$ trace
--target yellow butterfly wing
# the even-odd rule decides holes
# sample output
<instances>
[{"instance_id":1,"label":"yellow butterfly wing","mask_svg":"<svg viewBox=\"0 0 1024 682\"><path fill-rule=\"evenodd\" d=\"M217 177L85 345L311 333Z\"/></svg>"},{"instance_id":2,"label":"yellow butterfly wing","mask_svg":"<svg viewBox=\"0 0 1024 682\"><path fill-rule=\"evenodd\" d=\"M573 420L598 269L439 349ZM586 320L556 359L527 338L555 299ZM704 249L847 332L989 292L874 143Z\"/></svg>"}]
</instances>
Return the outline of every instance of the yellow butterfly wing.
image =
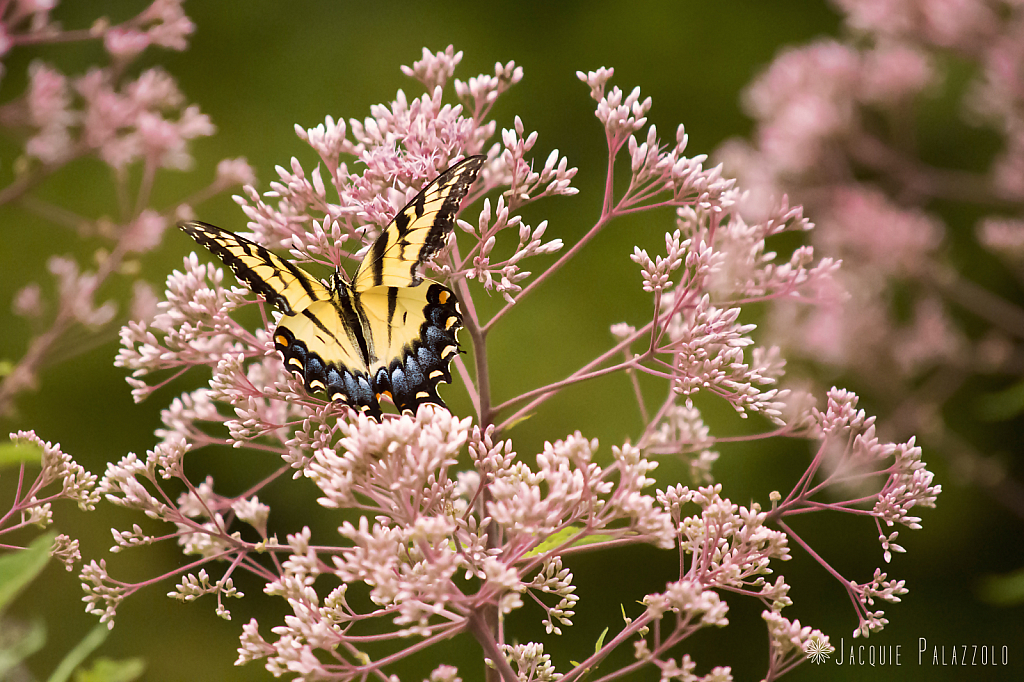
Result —
<instances>
[{"instance_id":1,"label":"yellow butterfly wing","mask_svg":"<svg viewBox=\"0 0 1024 682\"><path fill-rule=\"evenodd\" d=\"M454 225L459 207L487 157L471 156L450 167L422 189L416 197L400 211L372 245L359 266L353 279L353 289L359 293L378 286L395 287L408 287L418 285L422 280L422 267L444 244Z\"/></svg>"},{"instance_id":2,"label":"yellow butterfly wing","mask_svg":"<svg viewBox=\"0 0 1024 682\"><path fill-rule=\"evenodd\" d=\"M342 402L369 414L379 420L381 412L371 381L366 361L365 315L357 306L341 306L336 298L328 301L315 301L299 313L282 317L274 333L275 348L282 354L287 369L302 380L307 392L325 391L330 399Z\"/></svg>"},{"instance_id":3,"label":"yellow butterfly wing","mask_svg":"<svg viewBox=\"0 0 1024 682\"><path fill-rule=\"evenodd\" d=\"M262 295L269 302L285 314L289 314L303 310L314 301L330 299L330 291L311 275L293 264L280 258L262 246L221 228L198 221L185 221L177 224L181 229L223 261L234 273L237 279L255 293Z\"/></svg>"},{"instance_id":4,"label":"yellow butterfly wing","mask_svg":"<svg viewBox=\"0 0 1024 682\"><path fill-rule=\"evenodd\" d=\"M282 355L287 369L298 376L309 392L324 390L332 400L340 400L357 407L365 405L379 414L379 408L370 387L365 350L359 347L360 331L363 325L356 310L347 309L333 292L301 268L280 258L262 246L219 227L197 221L179 222L179 227L230 267L238 280L284 313L274 334L275 347Z\"/></svg>"},{"instance_id":5,"label":"yellow butterfly wing","mask_svg":"<svg viewBox=\"0 0 1024 682\"><path fill-rule=\"evenodd\" d=\"M438 383L451 383L449 363L457 355L459 348L456 334L462 326L462 316L457 299L451 290L436 282L425 280L415 287L375 287L359 295L359 301L365 313L372 345L370 349L370 374L375 395L390 397L400 412L415 411L423 402L445 406L437 391Z\"/></svg>"}]
</instances>

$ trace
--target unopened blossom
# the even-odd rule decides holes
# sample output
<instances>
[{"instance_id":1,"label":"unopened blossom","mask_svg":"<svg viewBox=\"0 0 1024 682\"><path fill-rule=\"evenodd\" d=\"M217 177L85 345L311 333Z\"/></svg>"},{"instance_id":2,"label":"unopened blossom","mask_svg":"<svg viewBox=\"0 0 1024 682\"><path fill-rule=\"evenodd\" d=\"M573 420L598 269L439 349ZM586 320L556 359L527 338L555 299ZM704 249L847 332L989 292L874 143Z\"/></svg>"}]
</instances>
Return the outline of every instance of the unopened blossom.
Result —
<instances>
[{"instance_id":1,"label":"unopened blossom","mask_svg":"<svg viewBox=\"0 0 1024 682\"><path fill-rule=\"evenodd\" d=\"M427 90L432 90L437 87L444 87L447 81L454 73L456 66L461 62L463 55L462 51L455 53L454 49L450 44L445 52L439 52L432 54L427 48L423 48L423 54L422 59L415 62L412 67L403 66L402 71L406 76L414 77L423 83Z\"/></svg>"},{"instance_id":2,"label":"unopened blossom","mask_svg":"<svg viewBox=\"0 0 1024 682\"><path fill-rule=\"evenodd\" d=\"M30 283L19 290L12 300L12 311L17 315L28 318L33 318L41 316L44 311L44 305L41 290L39 285L35 283Z\"/></svg>"},{"instance_id":3,"label":"unopened blossom","mask_svg":"<svg viewBox=\"0 0 1024 682\"><path fill-rule=\"evenodd\" d=\"M139 15L140 22L146 29L147 36L154 44L167 48L181 51L187 47L187 37L194 32L195 26L183 11L182 0L156 0Z\"/></svg>"},{"instance_id":4,"label":"unopened blossom","mask_svg":"<svg viewBox=\"0 0 1024 682\"><path fill-rule=\"evenodd\" d=\"M79 541L64 534L60 534L55 538L53 547L51 549L51 556L59 560L69 572L73 571L76 563L82 560L81 553L79 547Z\"/></svg>"},{"instance_id":5,"label":"unopened blossom","mask_svg":"<svg viewBox=\"0 0 1024 682\"><path fill-rule=\"evenodd\" d=\"M132 58L141 53L152 44L152 39L147 33L136 29L124 27L115 27L106 32L104 39L104 47L111 55L117 58Z\"/></svg>"},{"instance_id":6,"label":"unopened blossom","mask_svg":"<svg viewBox=\"0 0 1024 682\"><path fill-rule=\"evenodd\" d=\"M39 515L32 523L41 521L48 524L50 520L49 506L50 502L59 499L74 500L83 511L91 510L99 500L99 494L96 488L97 476L88 472L69 455L61 450L61 446L41 439L32 431L20 431L10 434L11 443L38 450L40 454L40 471L34 482L20 487L20 494L15 500L16 506L27 510L40 509ZM9 515L4 515L0 524L0 532L6 532L5 526L10 519ZM58 491L48 490L53 484L58 484Z\"/></svg>"},{"instance_id":7,"label":"unopened blossom","mask_svg":"<svg viewBox=\"0 0 1024 682\"><path fill-rule=\"evenodd\" d=\"M482 74L470 78L465 82L459 79L454 80L455 90L461 101L467 106L472 105L473 118L478 121L483 121L497 98L507 89L521 80L523 76L523 70L521 66L517 66L514 61L510 61L505 64L495 63L494 74Z\"/></svg>"}]
</instances>

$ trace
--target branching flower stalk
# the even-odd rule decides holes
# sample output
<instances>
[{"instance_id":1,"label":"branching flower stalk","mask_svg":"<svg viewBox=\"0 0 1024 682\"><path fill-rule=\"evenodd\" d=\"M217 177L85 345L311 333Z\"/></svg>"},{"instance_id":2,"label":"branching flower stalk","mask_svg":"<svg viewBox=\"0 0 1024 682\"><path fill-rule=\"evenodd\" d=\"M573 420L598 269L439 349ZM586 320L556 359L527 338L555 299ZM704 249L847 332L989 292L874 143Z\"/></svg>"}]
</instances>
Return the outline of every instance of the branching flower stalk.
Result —
<instances>
[{"instance_id":1,"label":"branching flower stalk","mask_svg":"<svg viewBox=\"0 0 1024 682\"><path fill-rule=\"evenodd\" d=\"M828 647L827 636L780 613L791 603L783 576L767 579L790 554L790 536L838 579L854 601L860 636L879 630L887 622L872 600L897 601L906 588L879 572L865 585L843 576L791 529L797 515L817 512L859 514L876 520L886 562L899 547L880 524L919 528L911 508L933 506L937 492L913 442L882 444L853 394L833 388L822 411L807 394L779 388L784 362L777 348L756 346L753 325L739 321L743 304L786 299L811 304L826 300L837 264L801 246L787 260L766 249L765 240L784 231L807 231L813 225L783 198L758 222L746 223L736 210L742 193L718 168L704 168L704 155L687 157L684 128L666 145L646 119L652 101L610 86L611 68L577 75L590 89L609 152L601 214L585 236L535 276L524 268L529 259L562 251L561 239L546 239L548 224L526 225L517 211L548 196L572 196L575 170L554 150L538 165L531 156L539 138L517 117L495 142L494 101L524 74L512 62L453 86L459 104L446 103L446 89L462 56L451 47L402 69L426 85L426 93L410 101L403 92L362 121L334 121L295 131L320 157L312 170L293 159L263 196L249 186L238 200L256 242L288 251L293 260L346 270L423 184L462 157L483 153L488 158L463 205L458 237L432 267L459 295L476 365L455 362L476 414L460 417L433 405L377 422L303 390L273 350L271 314L248 291L225 282L223 270L192 255L168 278L166 295L152 320L127 324L116 363L132 372L129 381L137 401L151 396L169 376L203 365L213 371L209 386L178 396L164 411L154 450L110 464L98 488L107 501L172 526L168 534L152 534L138 525L114 532L115 553L173 538L195 561L166 576L180 580L171 596L186 601L214 594L218 613L228 619L236 571L249 571L266 582L265 593L286 600L292 614L271 629L254 619L243 625L237 664L259 661L272 673L306 679L391 679L390 666L464 633L477 641L491 680L611 680L654 665L665 679L729 680L726 666L697 677L690 653L677 658L679 645L701 628L728 625L724 590L761 601L770 641L766 679L775 679L804 660L807 643ZM497 405L492 401L487 334L600 232L623 215L669 207L676 211L660 254L632 253L652 305L643 323L614 325L609 349L571 374ZM786 498L773 492L771 509L738 506L722 495L721 485L654 487L655 457L683 457L699 482L709 483L717 445L692 397L702 392L775 425L763 437L785 435L819 442L819 452ZM572 622L578 597L569 563L576 554L640 543L679 553L679 577L654 594L621 596L630 607L624 625L571 670L558 671L547 651ZM613 372L651 375L666 387L659 405L648 407L637 389L644 429L606 454L580 431L550 442L533 458L515 452L508 427L567 387ZM292 477L312 480L325 510L349 510L338 518L339 539L315 538L307 526L279 538L268 530L267 487ZM279 468L238 496L219 495L211 478L195 484L183 472L186 455L214 443L281 458ZM113 579L102 561L91 561L82 573L87 608L111 626L121 600L144 584ZM537 614L551 641L527 642L507 628L506 616L521 608ZM613 650L631 644L636 662L618 670L597 669ZM252 332L231 317L237 309L257 303L265 325ZM506 302L491 319L483 319L473 299L495 292ZM621 153L630 155L630 180L620 192L614 166ZM431 672L430 680L458 680L458 670L445 664Z\"/></svg>"},{"instance_id":2,"label":"branching flower stalk","mask_svg":"<svg viewBox=\"0 0 1024 682\"><path fill-rule=\"evenodd\" d=\"M0 206L15 205L80 238L101 238L106 244L95 253L95 270L82 269L70 256L52 256L47 267L56 281L56 300L48 302L39 283L29 283L14 297L13 312L30 320L35 330L24 355L0 372L0 415L11 416L17 394L36 387L39 373L45 366L63 361L91 346L103 330L111 330L119 309L115 301L98 302L99 291L114 275L135 279L138 273L138 256L159 246L165 228L176 218L189 216L190 205L232 188L254 182L253 173L244 159L222 161L211 184L170 207L159 209L150 207L153 186L160 169L186 170L193 162L188 148L192 140L213 134L214 126L196 105L189 105L171 77L160 68L151 68L134 77L129 74L131 63L151 45L182 51L195 27L182 10L180 0L157 0L132 19L116 25L99 18L90 29L65 30L49 15L55 3L7 2L0 10L0 57L19 47L87 40L102 40L110 63L73 78L38 60L30 65L27 92L0 107L0 126L21 142L23 152L14 162L15 178L0 190ZM63 171L71 172L86 158L97 159L109 166L118 202L113 214L90 218L48 201L33 193L50 177ZM157 296L145 282L136 278L130 313L121 313L118 327L127 319L152 317ZM132 182L133 167L141 164L137 181Z\"/></svg>"},{"instance_id":3,"label":"branching flower stalk","mask_svg":"<svg viewBox=\"0 0 1024 682\"><path fill-rule=\"evenodd\" d=\"M101 497L96 490L97 476L89 473L56 445L41 440L31 431L22 431L11 435L11 443L23 447L27 452L38 451L40 458L40 471L31 483L26 476L28 465L25 461L19 466L17 486L10 509L0 516L0 537L31 526L46 528L53 522L52 504L63 499L75 501L82 511L92 511ZM50 554L60 560L68 571L73 571L76 563L81 561L78 540L63 534L56 537ZM23 549L20 545L7 544L0 538L0 551Z\"/></svg>"}]
</instances>

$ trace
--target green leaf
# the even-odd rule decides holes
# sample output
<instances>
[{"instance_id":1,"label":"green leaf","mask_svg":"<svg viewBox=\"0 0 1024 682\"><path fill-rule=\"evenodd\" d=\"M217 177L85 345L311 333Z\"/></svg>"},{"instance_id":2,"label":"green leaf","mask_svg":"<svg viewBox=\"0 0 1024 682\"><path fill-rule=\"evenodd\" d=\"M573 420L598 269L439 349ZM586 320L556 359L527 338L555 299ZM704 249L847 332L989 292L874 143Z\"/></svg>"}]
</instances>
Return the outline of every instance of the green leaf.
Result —
<instances>
[{"instance_id":1,"label":"green leaf","mask_svg":"<svg viewBox=\"0 0 1024 682\"><path fill-rule=\"evenodd\" d=\"M87 657L104 642L109 634L109 628L104 624L98 624L67 654L49 678L47 682L66 682Z\"/></svg>"},{"instance_id":2,"label":"green leaf","mask_svg":"<svg viewBox=\"0 0 1024 682\"><path fill-rule=\"evenodd\" d=\"M976 404L979 418L985 421L994 422L1008 420L1024 412L1024 381L1021 381L1002 391L980 396Z\"/></svg>"},{"instance_id":3,"label":"green leaf","mask_svg":"<svg viewBox=\"0 0 1024 682\"><path fill-rule=\"evenodd\" d=\"M607 626L602 632L599 637L595 645L595 653L599 651L603 646L604 639L609 630Z\"/></svg>"},{"instance_id":4,"label":"green leaf","mask_svg":"<svg viewBox=\"0 0 1024 682\"><path fill-rule=\"evenodd\" d=\"M75 682L131 682L140 678L145 669L145 661L140 658L133 658L121 660L115 660L101 657L96 660L91 668L77 670L75 674Z\"/></svg>"},{"instance_id":5,"label":"green leaf","mask_svg":"<svg viewBox=\"0 0 1024 682\"><path fill-rule=\"evenodd\" d=\"M24 462L40 463L42 456L42 448L32 443L13 443L8 441L0 444L0 467L17 466Z\"/></svg>"},{"instance_id":6,"label":"green leaf","mask_svg":"<svg viewBox=\"0 0 1024 682\"><path fill-rule=\"evenodd\" d=\"M48 562L55 535L54 533L47 533L35 539L27 548L0 555L0 613L28 583L38 576Z\"/></svg>"},{"instance_id":7,"label":"green leaf","mask_svg":"<svg viewBox=\"0 0 1024 682\"><path fill-rule=\"evenodd\" d=\"M506 432L533 417L535 413L527 413L508 424L505 428Z\"/></svg>"},{"instance_id":8,"label":"green leaf","mask_svg":"<svg viewBox=\"0 0 1024 682\"><path fill-rule=\"evenodd\" d=\"M42 649L46 641L46 629L42 621L38 620L28 624L21 624L21 632L16 625L11 622L0 622L0 627L4 632L4 638L9 640L8 647L0 649L0 680L8 680L8 672L29 656Z\"/></svg>"},{"instance_id":9,"label":"green leaf","mask_svg":"<svg viewBox=\"0 0 1024 682\"><path fill-rule=\"evenodd\" d=\"M606 627L602 632L595 644L595 653L599 652L603 646L603 642L610 628ZM585 680L598 666L595 665L593 668L589 668L583 673L579 677L580 680ZM580 663L570 659L570 664L575 668L580 667Z\"/></svg>"},{"instance_id":10,"label":"green leaf","mask_svg":"<svg viewBox=\"0 0 1024 682\"><path fill-rule=\"evenodd\" d=\"M0 359L0 378L6 377L8 375L14 370L15 364L9 359Z\"/></svg>"},{"instance_id":11,"label":"green leaf","mask_svg":"<svg viewBox=\"0 0 1024 682\"><path fill-rule=\"evenodd\" d=\"M583 530L585 526L579 525L575 525L564 528L548 537L539 543L536 547L525 554L524 557L527 558L538 556L565 543L569 539ZM568 546L575 547L614 539L613 536L605 534L592 534L574 541Z\"/></svg>"},{"instance_id":12,"label":"green leaf","mask_svg":"<svg viewBox=\"0 0 1024 682\"><path fill-rule=\"evenodd\" d=\"M1024 569L1019 569L1011 573L1003 575L990 575L983 578L979 591L983 601L1000 606L1014 606L1024 603Z\"/></svg>"}]
</instances>

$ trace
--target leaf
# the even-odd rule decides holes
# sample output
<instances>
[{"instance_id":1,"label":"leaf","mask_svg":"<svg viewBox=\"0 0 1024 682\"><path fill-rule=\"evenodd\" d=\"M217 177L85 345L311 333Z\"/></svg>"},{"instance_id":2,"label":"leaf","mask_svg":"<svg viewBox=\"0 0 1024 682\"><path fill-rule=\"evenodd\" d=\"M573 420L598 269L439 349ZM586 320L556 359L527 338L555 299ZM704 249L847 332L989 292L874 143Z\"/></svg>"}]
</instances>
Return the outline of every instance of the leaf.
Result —
<instances>
[{"instance_id":1,"label":"leaf","mask_svg":"<svg viewBox=\"0 0 1024 682\"><path fill-rule=\"evenodd\" d=\"M10 622L0 622L0 627L4 632L4 637L11 640L6 648L0 649L0 680L8 680L8 672L29 656L42 649L46 641L46 629L42 621L37 620L28 625L22 624L22 631L18 632L17 626Z\"/></svg>"},{"instance_id":2,"label":"leaf","mask_svg":"<svg viewBox=\"0 0 1024 682\"><path fill-rule=\"evenodd\" d=\"M19 465L24 462L30 462L37 463L41 462L42 454L42 449L37 445L30 443L13 443L9 441L0 444L0 468Z\"/></svg>"},{"instance_id":3,"label":"leaf","mask_svg":"<svg viewBox=\"0 0 1024 682\"><path fill-rule=\"evenodd\" d=\"M107 626L103 624L98 624L67 654L49 678L47 682L65 682L90 654L102 644L110 633Z\"/></svg>"},{"instance_id":4,"label":"leaf","mask_svg":"<svg viewBox=\"0 0 1024 682\"><path fill-rule=\"evenodd\" d=\"M1004 421L1012 418L1024 412L1024 380L1001 391L980 396L976 404L977 413L980 419L990 422Z\"/></svg>"},{"instance_id":5,"label":"leaf","mask_svg":"<svg viewBox=\"0 0 1024 682\"><path fill-rule=\"evenodd\" d=\"M528 413L511 422L506 426L504 427L504 431L509 431L513 428L533 417L535 413Z\"/></svg>"},{"instance_id":6,"label":"leaf","mask_svg":"<svg viewBox=\"0 0 1024 682\"><path fill-rule=\"evenodd\" d=\"M607 626L602 632L599 637L595 645L595 653L600 651L603 646L604 639L610 629Z\"/></svg>"},{"instance_id":7,"label":"leaf","mask_svg":"<svg viewBox=\"0 0 1024 682\"><path fill-rule=\"evenodd\" d=\"M609 631L607 626L602 632L595 644L595 653L599 652L603 646L604 639ZM599 666L595 665L593 668L589 668L580 675L579 679L584 680ZM570 659L570 664L576 668L580 667L580 663Z\"/></svg>"},{"instance_id":8,"label":"leaf","mask_svg":"<svg viewBox=\"0 0 1024 682\"><path fill-rule=\"evenodd\" d=\"M35 539L27 548L0 555L0 614L28 583L38 576L48 562L55 535L54 533L47 533Z\"/></svg>"},{"instance_id":9,"label":"leaf","mask_svg":"<svg viewBox=\"0 0 1024 682\"><path fill-rule=\"evenodd\" d=\"M96 660L91 668L77 670L75 674L75 682L130 682L140 678L145 669L145 661L140 658L133 658L121 660L115 660L101 657Z\"/></svg>"},{"instance_id":10,"label":"leaf","mask_svg":"<svg viewBox=\"0 0 1024 682\"><path fill-rule=\"evenodd\" d=\"M993 575L985 576L980 585L979 591L982 600L991 604L1001 606L1013 606L1024 603L1024 568L1004 575Z\"/></svg>"},{"instance_id":11,"label":"leaf","mask_svg":"<svg viewBox=\"0 0 1024 682\"><path fill-rule=\"evenodd\" d=\"M534 548L525 554L523 558L529 558L541 555L563 544L570 538L583 530L585 526L577 525L573 525L562 529L546 538L542 541ZM573 542L568 546L575 547L610 540L615 538L613 536L605 534L590 534Z\"/></svg>"}]
</instances>

